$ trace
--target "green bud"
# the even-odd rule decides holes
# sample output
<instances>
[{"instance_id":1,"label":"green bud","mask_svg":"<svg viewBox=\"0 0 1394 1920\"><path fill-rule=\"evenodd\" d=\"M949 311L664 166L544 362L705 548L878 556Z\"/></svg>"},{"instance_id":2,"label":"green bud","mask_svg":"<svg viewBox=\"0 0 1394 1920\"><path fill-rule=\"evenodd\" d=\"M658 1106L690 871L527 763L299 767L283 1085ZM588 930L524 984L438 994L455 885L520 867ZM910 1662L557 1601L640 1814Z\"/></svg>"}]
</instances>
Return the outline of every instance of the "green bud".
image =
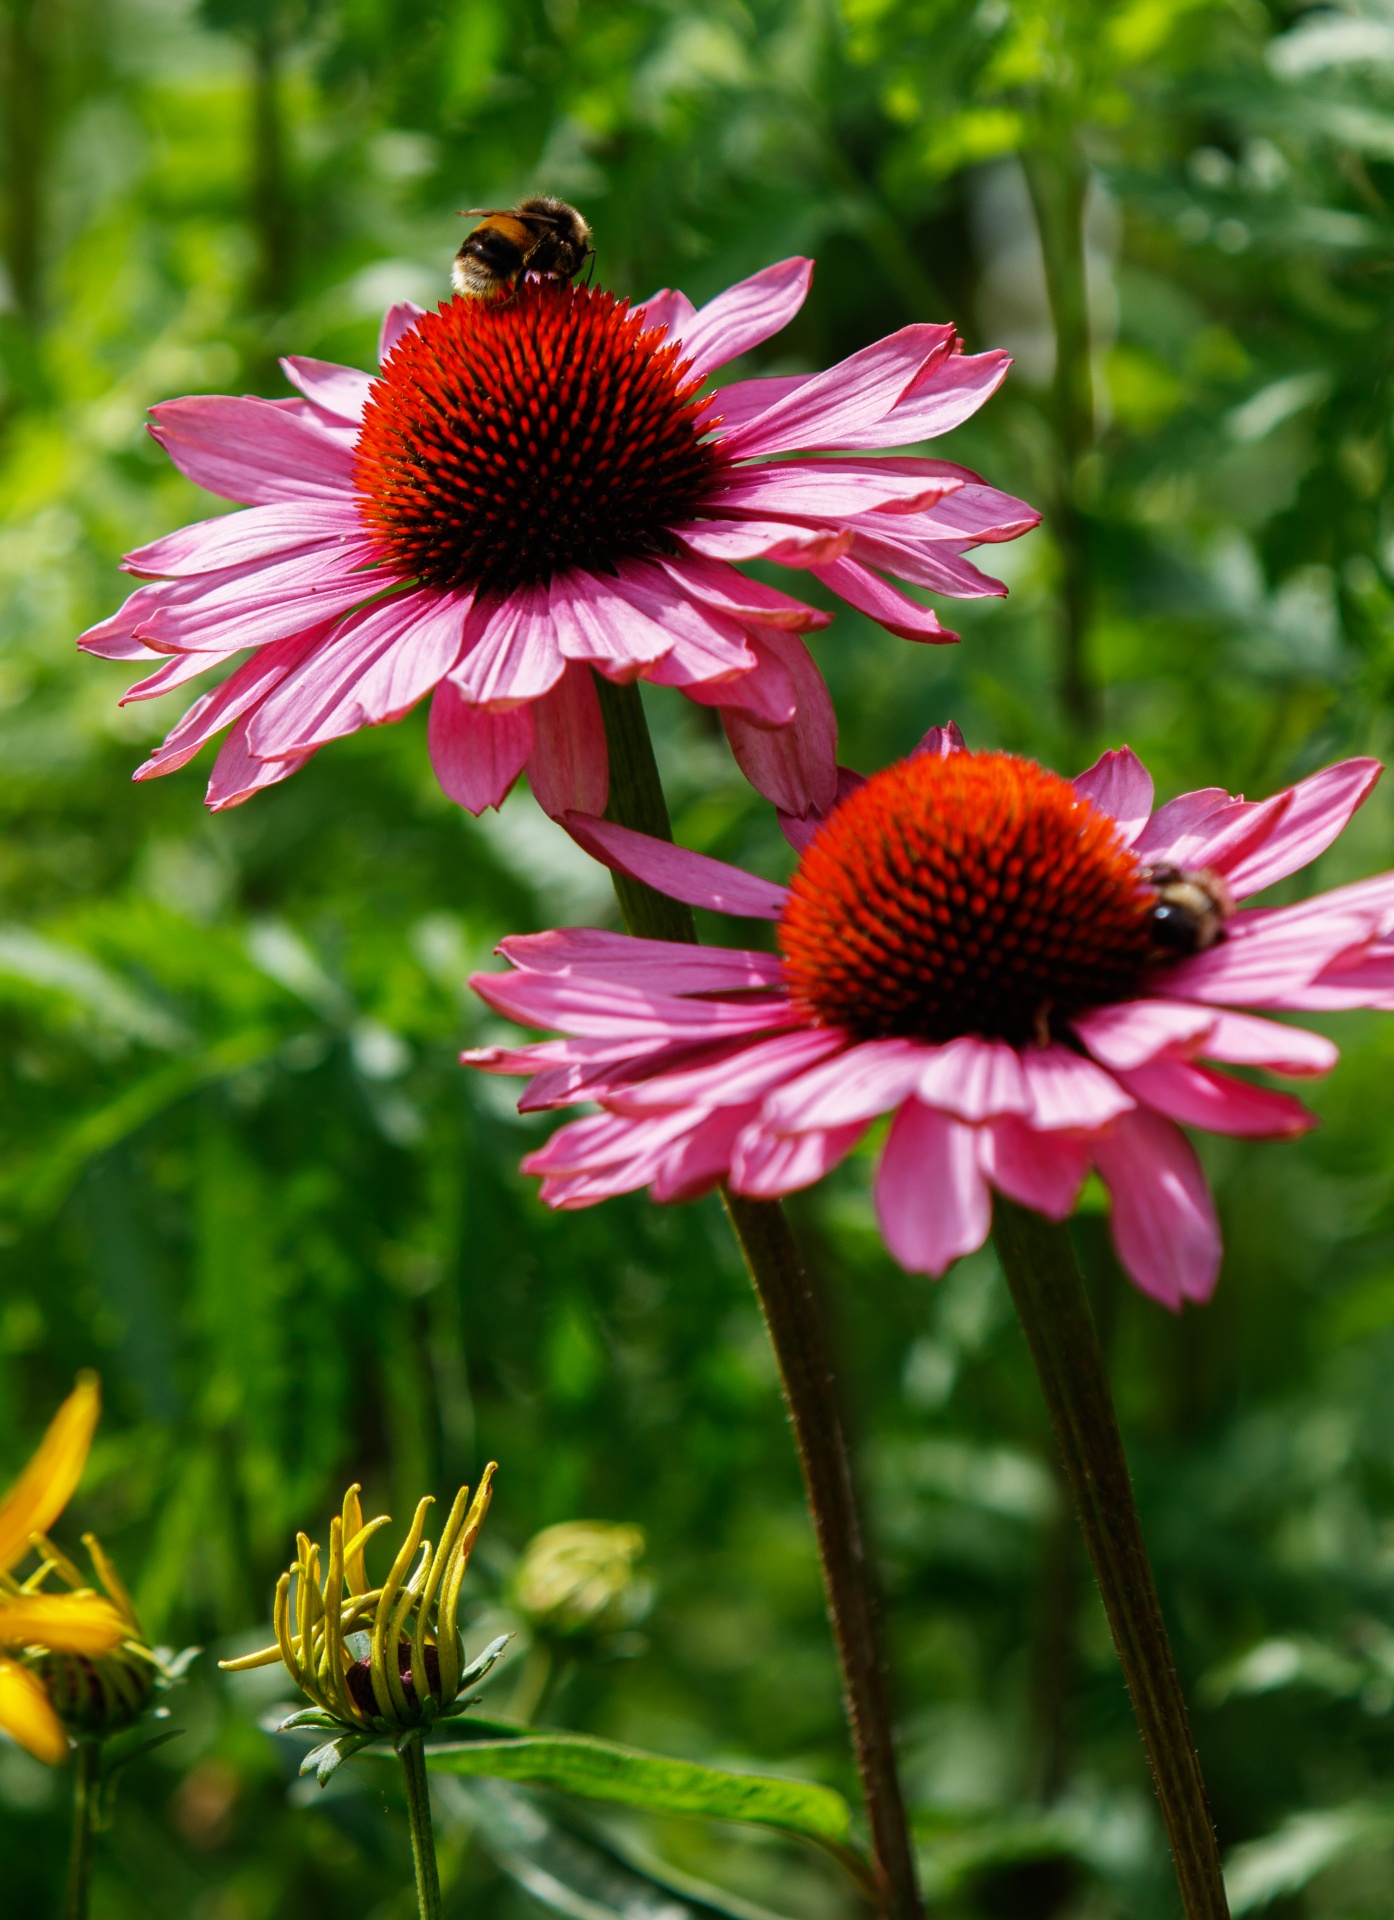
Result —
<instances>
[{"instance_id":1,"label":"green bud","mask_svg":"<svg viewBox=\"0 0 1394 1920\"><path fill-rule=\"evenodd\" d=\"M645 1535L637 1526L603 1521L576 1521L557 1524L540 1531L527 1546L509 1583L512 1604L538 1634L560 1638L606 1635L630 1627L643 1617L652 1601L651 1585L634 1571L645 1548Z\"/></svg>"}]
</instances>

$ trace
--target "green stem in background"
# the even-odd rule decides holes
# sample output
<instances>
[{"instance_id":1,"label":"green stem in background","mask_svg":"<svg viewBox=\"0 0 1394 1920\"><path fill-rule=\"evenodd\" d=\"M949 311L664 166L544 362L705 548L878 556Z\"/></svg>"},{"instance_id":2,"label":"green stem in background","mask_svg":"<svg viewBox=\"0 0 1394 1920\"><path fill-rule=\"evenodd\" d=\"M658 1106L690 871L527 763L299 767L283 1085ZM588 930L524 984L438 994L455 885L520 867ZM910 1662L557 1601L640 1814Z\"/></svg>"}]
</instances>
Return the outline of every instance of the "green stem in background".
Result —
<instances>
[{"instance_id":1,"label":"green stem in background","mask_svg":"<svg viewBox=\"0 0 1394 1920\"><path fill-rule=\"evenodd\" d=\"M290 304L293 288L295 224L288 169L288 145L282 91L283 52L279 25L270 19L256 30L252 43L252 68L249 188L249 213L258 252L252 304L265 311L279 313Z\"/></svg>"},{"instance_id":2,"label":"green stem in background","mask_svg":"<svg viewBox=\"0 0 1394 1920\"><path fill-rule=\"evenodd\" d=\"M1215 1831L1199 1762L1152 1575L1099 1339L1068 1229L999 1197L995 1203L994 1238L1036 1368L1149 1762L1175 1862L1187 1920L1227 1920L1228 1910Z\"/></svg>"},{"instance_id":3,"label":"green stem in background","mask_svg":"<svg viewBox=\"0 0 1394 1920\"><path fill-rule=\"evenodd\" d=\"M1055 342L1055 366L1050 404L1058 454L1046 514L1062 561L1059 697L1067 721L1077 734L1086 735L1097 725L1099 701L1086 654L1093 609L1093 583L1087 519L1080 502L1083 461L1095 444L1096 426L1085 244L1085 218L1089 179L1088 167L1068 129L1026 150L1021 156L1038 229Z\"/></svg>"},{"instance_id":4,"label":"green stem in background","mask_svg":"<svg viewBox=\"0 0 1394 1920\"><path fill-rule=\"evenodd\" d=\"M420 1733L412 1733L404 1739L399 1749L404 1775L420 1920L440 1920L443 1912L430 1806L429 1787Z\"/></svg>"},{"instance_id":5,"label":"green stem in background","mask_svg":"<svg viewBox=\"0 0 1394 1920\"><path fill-rule=\"evenodd\" d=\"M753 1201L723 1190L725 1205L740 1244L775 1351L815 1529L831 1623L841 1668L845 1703L866 1805L881 1909L887 1920L917 1920L921 1912L885 1684L873 1579L868 1565L845 1432L825 1336L812 1292L783 1209L778 1203ZM615 685L596 675L610 756L610 801L607 818L664 839L673 835L638 687ZM695 923L689 908L640 883L615 875L616 891L628 931L643 937L696 943Z\"/></svg>"},{"instance_id":6,"label":"green stem in background","mask_svg":"<svg viewBox=\"0 0 1394 1920\"><path fill-rule=\"evenodd\" d=\"M74 1758L74 1784L72 1837L64 1920L86 1920L95 1830L101 1782L102 1756L100 1742L83 1738L78 1741Z\"/></svg>"},{"instance_id":7,"label":"green stem in background","mask_svg":"<svg viewBox=\"0 0 1394 1920\"><path fill-rule=\"evenodd\" d=\"M43 53L43 17L38 0L15 0L5 9L3 74L4 178L4 257L17 309L30 326L38 321L41 303L41 258L42 206L47 120L46 107L47 71Z\"/></svg>"}]
</instances>

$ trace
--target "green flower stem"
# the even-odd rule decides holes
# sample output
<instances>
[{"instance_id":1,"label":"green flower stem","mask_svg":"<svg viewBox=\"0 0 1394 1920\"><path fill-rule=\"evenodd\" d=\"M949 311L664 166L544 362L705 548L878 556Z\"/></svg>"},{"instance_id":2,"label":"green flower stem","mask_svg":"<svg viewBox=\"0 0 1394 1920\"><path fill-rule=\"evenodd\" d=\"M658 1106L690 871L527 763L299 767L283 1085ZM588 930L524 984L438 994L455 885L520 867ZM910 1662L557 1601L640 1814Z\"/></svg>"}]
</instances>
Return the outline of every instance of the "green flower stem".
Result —
<instances>
[{"instance_id":1,"label":"green flower stem","mask_svg":"<svg viewBox=\"0 0 1394 1920\"><path fill-rule=\"evenodd\" d=\"M443 1912L431 1816L428 1781L420 1734L411 1734L404 1739L399 1749L404 1775L420 1920L440 1920Z\"/></svg>"},{"instance_id":2,"label":"green flower stem","mask_svg":"<svg viewBox=\"0 0 1394 1920\"><path fill-rule=\"evenodd\" d=\"M844 1700L867 1808L879 1908L888 1920L917 1920L921 1913L885 1685L874 1587L866 1555L848 1450L825 1333L786 1217L779 1203L753 1201L723 1189L723 1201L743 1252L775 1352L800 1459L821 1561L827 1604L842 1673ZM596 675L610 756L610 820L671 841L666 803L637 686L615 686ZM697 942L691 909L638 882L615 875L616 891L628 931L646 938Z\"/></svg>"},{"instance_id":3,"label":"green flower stem","mask_svg":"<svg viewBox=\"0 0 1394 1920\"><path fill-rule=\"evenodd\" d=\"M74 1785L72 1837L64 1920L86 1920L95 1830L101 1781L102 1759L100 1742L92 1739L79 1739L74 1758Z\"/></svg>"},{"instance_id":4,"label":"green flower stem","mask_svg":"<svg viewBox=\"0 0 1394 1920\"><path fill-rule=\"evenodd\" d=\"M1212 1815L1152 1575L1100 1343L1068 1229L999 1197L995 1202L994 1238L1036 1368L1149 1762L1175 1862L1187 1920L1227 1920L1228 1911Z\"/></svg>"}]
</instances>

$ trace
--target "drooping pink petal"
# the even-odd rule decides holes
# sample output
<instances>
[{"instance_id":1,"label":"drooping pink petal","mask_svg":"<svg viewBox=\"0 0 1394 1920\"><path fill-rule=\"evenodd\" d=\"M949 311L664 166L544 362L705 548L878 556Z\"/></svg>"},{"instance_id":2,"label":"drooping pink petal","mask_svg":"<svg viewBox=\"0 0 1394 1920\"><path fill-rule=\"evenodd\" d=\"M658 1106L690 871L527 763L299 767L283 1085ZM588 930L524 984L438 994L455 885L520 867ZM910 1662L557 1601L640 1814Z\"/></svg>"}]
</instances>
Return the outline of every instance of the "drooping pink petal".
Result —
<instances>
[{"instance_id":1,"label":"drooping pink petal","mask_svg":"<svg viewBox=\"0 0 1394 1920\"><path fill-rule=\"evenodd\" d=\"M1269 1004L1278 1008L1308 1011L1342 1011L1365 1007L1394 1010L1394 945L1379 940L1355 956L1324 969L1306 986L1274 996Z\"/></svg>"},{"instance_id":2,"label":"drooping pink petal","mask_svg":"<svg viewBox=\"0 0 1394 1920\"><path fill-rule=\"evenodd\" d=\"M375 556L362 542L356 546L307 551L267 565L241 580L227 581L224 575L201 576L198 580L170 585L206 587L198 597L176 605L169 594L141 622L140 638L160 652L202 651L224 653L288 638L308 624L344 614L395 584L391 575L362 569Z\"/></svg>"},{"instance_id":3,"label":"drooping pink petal","mask_svg":"<svg viewBox=\"0 0 1394 1920\"><path fill-rule=\"evenodd\" d=\"M1167 1053L1194 1051L1214 1028L1219 1015L1207 1006L1148 997L1101 1006L1072 1018L1070 1025L1095 1059L1110 1069L1130 1069Z\"/></svg>"},{"instance_id":4,"label":"drooping pink petal","mask_svg":"<svg viewBox=\"0 0 1394 1920\"><path fill-rule=\"evenodd\" d=\"M493 1009L522 1024L552 1028L582 1037L617 1038L665 1035L676 1041L705 1041L743 1034L772 1033L799 1023L784 999L706 1000L652 994L617 984L542 973L472 975L470 985Z\"/></svg>"},{"instance_id":5,"label":"drooping pink petal","mask_svg":"<svg viewBox=\"0 0 1394 1920\"><path fill-rule=\"evenodd\" d=\"M990 1191L979 1164L975 1130L911 1098L902 1105L890 1129L876 1176L875 1200L883 1238L891 1254L905 1269L938 1277L958 1258L978 1249L987 1237L991 1219Z\"/></svg>"},{"instance_id":6,"label":"drooping pink petal","mask_svg":"<svg viewBox=\"0 0 1394 1920\"><path fill-rule=\"evenodd\" d=\"M1130 1108L1133 1102L1112 1074L1055 1041L1047 1047L1028 1047L1020 1056L1031 1094L1030 1124L1047 1132L1061 1129L1089 1131L1105 1125Z\"/></svg>"},{"instance_id":7,"label":"drooping pink petal","mask_svg":"<svg viewBox=\"0 0 1394 1920\"><path fill-rule=\"evenodd\" d=\"M817 565L811 569L819 579L843 600L902 638L941 644L955 642L959 636L943 627L934 611L906 598L878 576L849 558L843 558L827 566Z\"/></svg>"},{"instance_id":8,"label":"drooping pink petal","mask_svg":"<svg viewBox=\"0 0 1394 1920\"><path fill-rule=\"evenodd\" d=\"M690 299L683 292L664 288L632 310L643 316L646 327L661 328L680 336L697 311Z\"/></svg>"},{"instance_id":9,"label":"drooping pink petal","mask_svg":"<svg viewBox=\"0 0 1394 1920\"><path fill-rule=\"evenodd\" d=\"M1141 1290L1175 1311L1187 1300L1204 1302L1214 1289L1221 1258L1221 1238L1211 1195L1193 1148L1173 1123L1146 1108L1137 1108L1091 1142L1092 1159L1111 1196L1111 1234L1122 1265Z\"/></svg>"},{"instance_id":10,"label":"drooping pink petal","mask_svg":"<svg viewBox=\"0 0 1394 1920\"><path fill-rule=\"evenodd\" d=\"M350 501L315 501L283 502L222 515L184 527L126 555L122 568L132 574L171 577L202 574L263 562L305 549L364 538L356 506Z\"/></svg>"},{"instance_id":11,"label":"drooping pink petal","mask_svg":"<svg viewBox=\"0 0 1394 1920\"><path fill-rule=\"evenodd\" d=\"M623 1170L623 1185L608 1188L611 1192L628 1190L646 1184L662 1153L687 1131L699 1116L680 1111L641 1121L605 1113L559 1128L542 1147L525 1157L521 1164L524 1172L538 1174L594 1173L608 1167Z\"/></svg>"},{"instance_id":12,"label":"drooping pink petal","mask_svg":"<svg viewBox=\"0 0 1394 1920\"><path fill-rule=\"evenodd\" d=\"M688 1201L710 1190L728 1171L736 1140L749 1117L748 1106L717 1109L667 1150L656 1169L650 1187L651 1197L661 1205Z\"/></svg>"},{"instance_id":13,"label":"drooping pink petal","mask_svg":"<svg viewBox=\"0 0 1394 1920\"><path fill-rule=\"evenodd\" d=\"M840 1038L845 1050L829 1063L809 1071L771 1094L760 1112L761 1127L772 1133L798 1133L866 1122L899 1106L913 1089L927 1051L920 1042L896 1038L852 1043L847 1035Z\"/></svg>"},{"instance_id":14,"label":"drooping pink petal","mask_svg":"<svg viewBox=\"0 0 1394 1920\"><path fill-rule=\"evenodd\" d=\"M682 594L742 625L750 621L796 633L824 628L832 617L737 571L735 567L698 557L680 560L659 560L656 565Z\"/></svg>"},{"instance_id":15,"label":"drooping pink petal","mask_svg":"<svg viewBox=\"0 0 1394 1920\"><path fill-rule=\"evenodd\" d=\"M470 601L469 594L442 594L433 589L419 589L360 610L339 625L323 649L301 670L293 673L267 697L251 721L248 744L258 757L269 758L304 751L363 728L398 719L437 685L458 659Z\"/></svg>"},{"instance_id":16,"label":"drooping pink petal","mask_svg":"<svg viewBox=\"0 0 1394 1920\"><path fill-rule=\"evenodd\" d=\"M672 646L652 667L643 668L643 676L658 683L685 687L748 672L756 664L741 625L714 608L675 591L673 577L652 561L623 562L611 582L617 594L671 636Z\"/></svg>"},{"instance_id":17,"label":"drooping pink petal","mask_svg":"<svg viewBox=\"0 0 1394 1920\"><path fill-rule=\"evenodd\" d=\"M620 592L615 581L577 569L554 577L549 588L549 606L561 652L568 660L596 664L613 680L630 679L672 650L677 638L654 614Z\"/></svg>"},{"instance_id":18,"label":"drooping pink petal","mask_svg":"<svg viewBox=\"0 0 1394 1920\"><path fill-rule=\"evenodd\" d=\"M1056 1221L1066 1218L1073 1209L1089 1166L1088 1136L1064 1132L1040 1132L1015 1116L1007 1115L977 1129L979 1162L990 1183L1007 1197Z\"/></svg>"},{"instance_id":19,"label":"drooping pink petal","mask_svg":"<svg viewBox=\"0 0 1394 1920\"><path fill-rule=\"evenodd\" d=\"M1240 899L1258 892L1310 863L1330 846L1371 792L1382 771L1379 761L1359 757L1334 765L1296 784L1291 790L1291 803L1264 842L1227 870L1228 884Z\"/></svg>"},{"instance_id":20,"label":"drooping pink petal","mask_svg":"<svg viewBox=\"0 0 1394 1920\"><path fill-rule=\"evenodd\" d=\"M686 650L669 655L644 676L653 684L678 685L693 703L721 709L725 720L734 712L759 729L787 728L797 719L798 693L794 676L774 644L760 644L776 631L772 629L752 629L744 640L751 662L749 670L738 675L700 679L695 676L696 663Z\"/></svg>"},{"instance_id":21,"label":"drooping pink petal","mask_svg":"<svg viewBox=\"0 0 1394 1920\"><path fill-rule=\"evenodd\" d=\"M722 434L722 450L735 459L798 451L882 445L924 436L876 432L928 362L941 363L949 352L954 336L952 327L917 324L902 329L809 379L756 416Z\"/></svg>"},{"instance_id":22,"label":"drooping pink petal","mask_svg":"<svg viewBox=\"0 0 1394 1920\"><path fill-rule=\"evenodd\" d=\"M280 365L287 379L312 403L343 420L356 425L360 422L373 384L372 376L357 369L301 356L281 357Z\"/></svg>"},{"instance_id":23,"label":"drooping pink petal","mask_svg":"<svg viewBox=\"0 0 1394 1920\"><path fill-rule=\"evenodd\" d=\"M223 811L243 803L256 793L288 778L297 771L312 757L313 749L302 754L272 761L261 760L251 754L247 744L247 720L237 721L226 737L213 766L206 794L206 803L211 811Z\"/></svg>"},{"instance_id":24,"label":"drooping pink petal","mask_svg":"<svg viewBox=\"0 0 1394 1920\"><path fill-rule=\"evenodd\" d=\"M526 771L533 794L544 811L555 818L570 811L600 815L608 802L609 768L606 737L594 681L589 666L573 661L549 693L532 704L535 740Z\"/></svg>"},{"instance_id":25,"label":"drooping pink petal","mask_svg":"<svg viewBox=\"0 0 1394 1920\"><path fill-rule=\"evenodd\" d=\"M1033 1110L1034 1100L1019 1052L1007 1044L965 1034L927 1052L915 1084L918 1097L925 1105L935 1107L966 1121L979 1121L1007 1114L1026 1114Z\"/></svg>"},{"instance_id":26,"label":"drooping pink petal","mask_svg":"<svg viewBox=\"0 0 1394 1920\"><path fill-rule=\"evenodd\" d=\"M745 1128L736 1143L731 1162L731 1184L736 1191L753 1198L776 1198L816 1183L852 1151L867 1129L864 1123L792 1135L770 1135L756 1122Z\"/></svg>"},{"instance_id":27,"label":"drooping pink petal","mask_svg":"<svg viewBox=\"0 0 1394 1920\"><path fill-rule=\"evenodd\" d=\"M237 653L213 654L200 652L183 655L156 656L162 663L142 680L129 687L122 696L119 705L161 697L216 667L228 664Z\"/></svg>"},{"instance_id":28,"label":"drooping pink petal","mask_svg":"<svg viewBox=\"0 0 1394 1920\"><path fill-rule=\"evenodd\" d=\"M837 766L837 785L832 808L824 812L814 808L802 816L780 810L778 816L780 828L789 844L801 853L809 846L826 819L842 800L866 784L865 777L849 768Z\"/></svg>"},{"instance_id":29,"label":"drooping pink petal","mask_svg":"<svg viewBox=\"0 0 1394 1920\"><path fill-rule=\"evenodd\" d=\"M901 528L902 516L879 513L860 515L848 523L853 535L850 557L860 565L887 572L908 583L957 598L1006 597L1006 585L972 564L945 542L927 543ZM917 521L921 515L904 516Z\"/></svg>"},{"instance_id":30,"label":"drooping pink petal","mask_svg":"<svg viewBox=\"0 0 1394 1920\"><path fill-rule=\"evenodd\" d=\"M778 987L783 985L783 963L776 954L637 938L629 935L585 928L573 928L505 938L496 950L523 971L569 972L667 994L704 993Z\"/></svg>"},{"instance_id":31,"label":"drooping pink petal","mask_svg":"<svg viewBox=\"0 0 1394 1920\"><path fill-rule=\"evenodd\" d=\"M575 840L602 863L680 901L736 916L778 920L787 901L787 890L719 860L690 851L610 822L575 814L562 821Z\"/></svg>"},{"instance_id":32,"label":"drooping pink petal","mask_svg":"<svg viewBox=\"0 0 1394 1920\"><path fill-rule=\"evenodd\" d=\"M766 268L721 293L681 324L682 353L692 363L693 371L704 376L771 337L795 317L805 301L813 273L813 260L794 257Z\"/></svg>"},{"instance_id":33,"label":"drooping pink petal","mask_svg":"<svg viewBox=\"0 0 1394 1920\"><path fill-rule=\"evenodd\" d=\"M1158 1059L1137 1068L1118 1073L1121 1081L1141 1104L1145 1104L1175 1120L1213 1132L1257 1138L1286 1138L1304 1133L1316 1124L1315 1117L1292 1095L1234 1079L1192 1063L1175 1059Z\"/></svg>"},{"instance_id":34,"label":"drooping pink petal","mask_svg":"<svg viewBox=\"0 0 1394 1920\"><path fill-rule=\"evenodd\" d=\"M726 384L715 389L712 395L714 417L728 433L768 410L774 404L805 384L811 376L806 374L779 376L761 376Z\"/></svg>"},{"instance_id":35,"label":"drooping pink petal","mask_svg":"<svg viewBox=\"0 0 1394 1920\"><path fill-rule=\"evenodd\" d=\"M1040 522L1041 514L1026 502L990 486L969 469L948 462L895 455L901 465L959 482L943 499L904 518L899 537L953 545L956 550L1012 540L1031 530Z\"/></svg>"},{"instance_id":36,"label":"drooping pink petal","mask_svg":"<svg viewBox=\"0 0 1394 1920\"><path fill-rule=\"evenodd\" d=\"M378 356L379 364L385 361L405 334L415 331L419 321L428 310L408 300L391 305L386 311L381 325L378 346Z\"/></svg>"},{"instance_id":37,"label":"drooping pink petal","mask_svg":"<svg viewBox=\"0 0 1394 1920\"><path fill-rule=\"evenodd\" d=\"M751 644L761 660L772 654L792 679L797 706L792 722L774 729L758 726L732 706L723 705L722 718L734 758L753 787L785 814L801 817L829 812L836 801L838 785L836 714L821 674L798 635L765 627L752 635Z\"/></svg>"},{"instance_id":38,"label":"drooping pink petal","mask_svg":"<svg viewBox=\"0 0 1394 1920\"><path fill-rule=\"evenodd\" d=\"M353 454L335 438L267 401L251 397L197 396L169 401L153 408L152 434L184 475L212 493L250 505L296 500L340 500L352 493Z\"/></svg>"},{"instance_id":39,"label":"drooping pink petal","mask_svg":"<svg viewBox=\"0 0 1394 1920\"><path fill-rule=\"evenodd\" d=\"M1088 769L1073 780L1074 789L1116 822L1124 845L1132 845L1151 816L1155 789L1151 776L1131 748L1127 746L1107 751Z\"/></svg>"},{"instance_id":40,"label":"drooping pink petal","mask_svg":"<svg viewBox=\"0 0 1394 1920\"><path fill-rule=\"evenodd\" d=\"M841 445L907 444L932 439L949 432L977 412L998 389L1012 364L1011 356L999 349L973 355L953 354L926 366L882 423L880 434L867 434L856 441L842 440Z\"/></svg>"},{"instance_id":41,"label":"drooping pink petal","mask_svg":"<svg viewBox=\"0 0 1394 1920\"><path fill-rule=\"evenodd\" d=\"M1336 1063L1339 1055L1337 1046L1323 1035L1257 1016L1225 1010L1219 1011L1199 1051L1204 1057L1230 1064L1258 1067L1285 1075L1302 1076L1326 1074Z\"/></svg>"},{"instance_id":42,"label":"drooping pink petal","mask_svg":"<svg viewBox=\"0 0 1394 1920\"><path fill-rule=\"evenodd\" d=\"M1157 990L1170 996L1224 1004L1255 1005L1289 1003L1288 996L1309 985L1324 969L1368 944L1373 930L1368 916L1338 913L1286 922L1278 914L1231 922L1228 938L1206 952L1157 972Z\"/></svg>"},{"instance_id":43,"label":"drooping pink petal","mask_svg":"<svg viewBox=\"0 0 1394 1920\"><path fill-rule=\"evenodd\" d=\"M844 1047L843 1036L839 1032L810 1028L800 1028L768 1038L711 1051L712 1057L700 1058L687 1067L644 1076L627 1086L614 1087L605 1095L605 1104L611 1111L638 1114L688 1107L715 1108L759 1101L772 1089Z\"/></svg>"},{"instance_id":44,"label":"drooping pink petal","mask_svg":"<svg viewBox=\"0 0 1394 1920\"><path fill-rule=\"evenodd\" d=\"M671 530L689 551L717 561L732 563L761 559L782 565L802 567L839 558L851 548L854 537L850 529L800 527L788 522L755 520L733 521L715 519L683 523Z\"/></svg>"},{"instance_id":45,"label":"drooping pink petal","mask_svg":"<svg viewBox=\"0 0 1394 1920\"><path fill-rule=\"evenodd\" d=\"M428 743L432 765L441 788L451 800L478 817L486 808L500 806L532 752L534 740L533 707L526 705L497 712L468 704L448 678L436 687L429 718Z\"/></svg>"},{"instance_id":46,"label":"drooping pink petal","mask_svg":"<svg viewBox=\"0 0 1394 1920\"><path fill-rule=\"evenodd\" d=\"M322 645L330 629L321 626L262 650L195 702L132 777L138 781L173 772L188 763L212 736L235 721L243 720L289 673ZM194 656L206 662L209 656Z\"/></svg>"},{"instance_id":47,"label":"drooping pink petal","mask_svg":"<svg viewBox=\"0 0 1394 1920\"><path fill-rule=\"evenodd\" d=\"M126 662L149 662L160 655L137 636L144 622L160 608L169 604L186 604L206 591L204 583L196 580L179 582L164 581L147 584L134 590L116 611L83 633L77 642L79 649L99 657Z\"/></svg>"},{"instance_id":48,"label":"drooping pink petal","mask_svg":"<svg viewBox=\"0 0 1394 1920\"><path fill-rule=\"evenodd\" d=\"M476 600L466 623L463 657L450 676L465 698L475 704L503 707L537 699L555 685L567 668L549 612L547 588L532 586L516 588L505 596Z\"/></svg>"},{"instance_id":49,"label":"drooping pink petal","mask_svg":"<svg viewBox=\"0 0 1394 1920\"><path fill-rule=\"evenodd\" d=\"M884 510L892 521L900 510L908 512L926 500L938 497L937 484L921 475L845 468L830 459L783 462L774 461L731 469L714 484L708 497L709 510L717 517L797 520L814 518L838 520Z\"/></svg>"}]
</instances>

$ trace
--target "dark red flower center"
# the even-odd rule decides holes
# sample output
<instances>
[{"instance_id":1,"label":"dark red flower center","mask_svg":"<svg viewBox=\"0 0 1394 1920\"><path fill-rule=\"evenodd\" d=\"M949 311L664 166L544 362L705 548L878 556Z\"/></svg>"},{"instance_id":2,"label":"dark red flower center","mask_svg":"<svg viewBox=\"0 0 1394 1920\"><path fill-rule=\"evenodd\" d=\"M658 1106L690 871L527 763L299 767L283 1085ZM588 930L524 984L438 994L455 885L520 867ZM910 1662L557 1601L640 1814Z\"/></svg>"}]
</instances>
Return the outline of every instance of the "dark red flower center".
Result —
<instances>
[{"instance_id":1,"label":"dark red flower center","mask_svg":"<svg viewBox=\"0 0 1394 1920\"><path fill-rule=\"evenodd\" d=\"M1056 1030L1071 1013L1135 993L1151 953L1149 928L1156 895L1110 820L1057 775L1007 754L958 752L943 758L924 754L885 769L842 803L803 854L780 926L780 945L794 1002L818 1024L843 1026L861 1039L899 1035L938 1043L969 1032L1021 1044Z\"/></svg>"},{"instance_id":2,"label":"dark red flower center","mask_svg":"<svg viewBox=\"0 0 1394 1920\"><path fill-rule=\"evenodd\" d=\"M719 452L702 440L705 404L678 348L606 290L530 281L500 302L458 298L423 319L395 348L371 392L358 445L355 477L365 518L403 572L437 587L509 590L575 567L611 572L623 559L673 550L670 528L691 516L721 465Z\"/></svg>"}]
</instances>

